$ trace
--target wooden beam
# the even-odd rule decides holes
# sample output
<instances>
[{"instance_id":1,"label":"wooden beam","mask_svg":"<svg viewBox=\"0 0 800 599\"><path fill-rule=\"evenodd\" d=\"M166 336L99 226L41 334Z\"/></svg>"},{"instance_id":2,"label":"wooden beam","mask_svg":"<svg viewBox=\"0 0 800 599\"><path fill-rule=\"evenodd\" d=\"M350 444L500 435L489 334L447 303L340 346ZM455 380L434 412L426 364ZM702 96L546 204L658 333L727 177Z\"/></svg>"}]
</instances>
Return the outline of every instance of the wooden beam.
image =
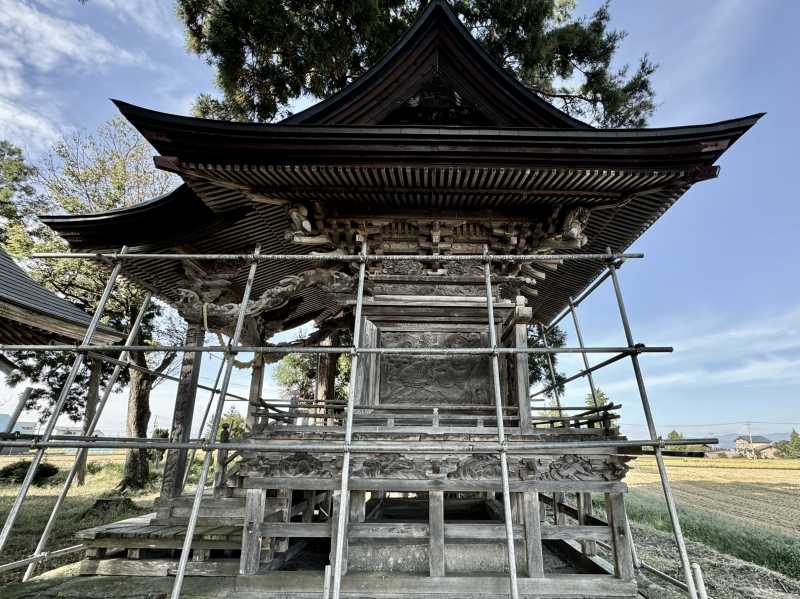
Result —
<instances>
[{"instance_id":1,"label":"wooden beam","mask_svg":"<svg viewBox=\"0 0 800 599\"><path fill-rule=\"evenodd\" d=\"M435 577L441 577L445 576L445 550L444 543L445 537L444 526L444 496L442 491L432 491L428 493L429 501L429 566L430 576Z\"/></svg>"},{"instance_id":2,"label":"wooden beam","mask_svg":"<svg viewBox=\"0 0 800 599\"><path fill-rule=\"evenodd\" d=\"M628 536L625 524L626 515L622 493L610 493L605 495L607 515L611 535L613 542L614 563L616 576L623 580L634 580L635 574L632 559L632 553L631 549L632 539Z\"/></svg>"},{"instance_id":3,"label":"wooden beam","mask_svg":"<svg viewBox=\"0 0 800 599\"><path fill-rule=\"evenodd\" d=\"M523 494L523 514L525 537L527 571L529 577L540 577L544 576L543 567L542 538L541 534L540 511L539 495L538 492L527 492Z\"/></svg>"},{"instance_id":4,"label":"wooden beam","mask_svg":"<svg viewBox=\"0 0 800 599\"><path fill-rule=\"evenodd\" d=\"M243 575L252 575L258 572L260 561L262 541L260 530L264 519L266 492L262 489L248 489L246 496L244 522L239 573Z\"/></svg>"}]
</instances>

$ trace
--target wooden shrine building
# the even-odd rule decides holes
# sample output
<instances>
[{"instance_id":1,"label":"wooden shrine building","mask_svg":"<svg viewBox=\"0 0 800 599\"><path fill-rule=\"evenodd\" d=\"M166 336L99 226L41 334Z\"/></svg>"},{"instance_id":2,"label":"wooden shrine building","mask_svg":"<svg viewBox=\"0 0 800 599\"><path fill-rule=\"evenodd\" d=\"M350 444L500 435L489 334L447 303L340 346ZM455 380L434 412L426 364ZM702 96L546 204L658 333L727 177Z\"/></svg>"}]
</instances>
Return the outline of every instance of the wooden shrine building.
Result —
<instances>
[{"instance_id":1,"label":"wooden shrine building","mask_svg":"<svg viewBox=\"0 0 800 599\"><path fill-rule=\"evenodd\" d=\"M189 324L186 346L202 346L205 330L235 337L242 347L260 347L253 362L246 437L233 453L222 449L212 492L199 503L184 491L187 448L169 450L161 496L152 515L80 533L88 548L83 573L172 575L189 526L196 524L186 574L236 576L236 587L281 597L320 596L328 582L333 596L491 596L636 597L636 584L623 500L629 455L614 423L619 405L589 409L531 403L526 336L531 325L548 326L605 272L625 250L694 184L717 176L719 158L761 115L704 125L640 130L598 130L566 115L532 93L488 57L444 1L433 1L381 61L341 92L276 124L232 123L169 115L117 101L120 111L157 150L156 166L179 175L184 183L169 194L130 208L85 216L51 216L43 219L79 252L126 251L147 256L123 261L123 273L177 308ZM336 352L320 353L316 392L281 406L262 399L263 366L284 356L288 345L269 345L274 334L312 321L315 331L290 348L346 346L355 327L350 405L334 395ZM189 442L202 351L185 351L170 441ZM603 499L607 521L591 514L591 498ZM644 349L630 341L621 354L633 358ZM254 253L284 257L262 261L236 259ZM609 546L610 571L597 552ZM324 576L331 563L342 578ZM155 254L184 255L184 259L161 259Z\"/></svg>"}]
</instances>

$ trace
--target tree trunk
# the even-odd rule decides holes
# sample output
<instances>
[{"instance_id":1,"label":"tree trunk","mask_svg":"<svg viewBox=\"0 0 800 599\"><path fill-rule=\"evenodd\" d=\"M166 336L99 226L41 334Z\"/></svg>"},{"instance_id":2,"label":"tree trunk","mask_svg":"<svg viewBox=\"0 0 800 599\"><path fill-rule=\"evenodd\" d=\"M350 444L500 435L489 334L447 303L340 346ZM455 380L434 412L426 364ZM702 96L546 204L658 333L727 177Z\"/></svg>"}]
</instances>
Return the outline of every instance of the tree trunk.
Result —
<instances>
[{"instance_id":1,"label":"tree trunk","mask_svg":"<svg viewBox=\"0 0 800 599\"><path fill-rule=\"evenodd\" d=\"M129 393L127 415L127 437L147 438L147 428L151 414L149 406L149 398L154 380L152 375L136 370L130 369ZM149 471L148 450L141 448L127 450L122 482L118 486L118 490L144 488L149 482ZM132 352L133 359L137 365L147 367L144 354L140 352Z\"/></svg>"},{"instance_id":2,"label":"tree trunk","mask_svg":"<svg viewBox=\"0 0 800 599\"><path fill-rule=\"evenodd\" d=\"M95 415L100 392L100 387L102 375L102 362L97 359L92 359L89 364L90 372L90 376L83 422L82 429L82 435L86 436L90 425ZM82 452L78 451L80 459L76 473L77 486L83 486L85 482L88 451Z\"/></svg>"}]
</instances>

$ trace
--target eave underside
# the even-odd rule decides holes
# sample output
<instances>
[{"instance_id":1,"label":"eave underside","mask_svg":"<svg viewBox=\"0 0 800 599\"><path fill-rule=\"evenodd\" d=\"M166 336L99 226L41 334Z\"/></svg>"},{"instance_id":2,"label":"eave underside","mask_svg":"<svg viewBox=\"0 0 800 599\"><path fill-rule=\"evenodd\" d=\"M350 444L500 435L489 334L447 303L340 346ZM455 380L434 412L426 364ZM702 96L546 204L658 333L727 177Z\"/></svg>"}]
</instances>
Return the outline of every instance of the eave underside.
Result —
<instances>
[{"instance_id":1,"label":"eave underside","mask_svg":"<svg viewBox=\"0 0 800 599\"><path fill-rule=\"evenodd\" d=\"M250 167L230 168L223 165L182 165L182 175L190 188L216 216L218 223L199 218L207 235L193 235L196 216L189 212L175 226L175 234L157 242L142 243L142 233L153 220L159 220L157 209L134 216L117 217L119 225L107 219L100 228L91 217L80 222L55 221L48 223L64 236L75 250L113 250L126 243L134 252L249 253L259 243L262 253L295 254L324 251L326 247L300 246L284 239L288 226L286 202L319 201L345 210L348 205L363 212L409 214L420 211L430 214L471 214L489 219L508 214L525 215L543 206L585 206L593 209L584 233L590 241L578 252L603 253L608 246L614 251L625 251L691 184L698 171L637 171L560 169L495 169L324 167ZM529 300L537 320L548 322L566 305L568 298L588 286L603 266L600 262L566 261L537 284L538 296ZM125 272L173 303L184 278L182 266L175 262L151 260L126 263ZM314 288L304 290L282 317L296 325L323 314L335 314L341 299ZM253 291L254 297L277 285L285 277L298 274L316 266L311 262L268 262L259 267ZM244 286L246 264L240 266L237 280L240 290Z\"/></svg>"}]
</instances>

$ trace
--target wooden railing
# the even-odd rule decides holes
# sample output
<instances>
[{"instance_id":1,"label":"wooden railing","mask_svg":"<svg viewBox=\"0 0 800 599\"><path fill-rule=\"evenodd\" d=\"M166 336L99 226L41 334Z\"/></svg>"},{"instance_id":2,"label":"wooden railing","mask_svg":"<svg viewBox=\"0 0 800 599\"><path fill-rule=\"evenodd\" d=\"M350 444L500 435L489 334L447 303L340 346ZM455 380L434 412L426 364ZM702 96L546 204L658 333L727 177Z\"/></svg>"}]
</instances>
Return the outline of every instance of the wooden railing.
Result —
<instances>
[{"instance_id":1,"label":"wooden railing","mask_svg":"<svg viewBox=\"0 0 800 599\"><path fill-rule=\"evenodd\" d=\"M436 405L383 404L373 405L356 404L354 408L354 426L374 430L446 429L450 431L465 429L496 428L497 420L494 406L481 405L459 406L441 404ZM312 400L297 400L289 402L268 402L262 400L255 413L259 423L272 427L341 427L341 419L345 402L316 402ZM611 431L613 421L620 417L613 412L622 406L610 403L603 406L589 408L585 406L531 407L530 427L534 430L547 429L577 429L596 428ZM506 427L517 427L519 422L518 408L514 406L503 406L503 422Z\"/></svg>"}]
</instances>

